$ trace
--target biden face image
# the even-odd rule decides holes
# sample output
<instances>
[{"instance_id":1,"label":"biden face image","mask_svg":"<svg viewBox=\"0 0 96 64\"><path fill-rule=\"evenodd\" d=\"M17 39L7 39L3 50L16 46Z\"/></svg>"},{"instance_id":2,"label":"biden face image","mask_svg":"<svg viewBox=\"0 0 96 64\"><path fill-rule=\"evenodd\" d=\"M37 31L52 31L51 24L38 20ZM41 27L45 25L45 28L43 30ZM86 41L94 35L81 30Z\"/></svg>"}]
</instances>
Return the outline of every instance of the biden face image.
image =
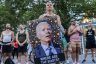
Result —
<instances>
[{"instance_id":1,"label":"biden face image","mask_svg":"<svg viewBox=\"0 0 96 64\"><path fill-rule=\"evenodd\" d=\"M47 43L51 41L52 35L52 30L50 25L46 22L41 22L37 25L36 30L36 35L38 38L38 40L39 38L41 42L47 42Z\"/></svg>"}]
</instances>

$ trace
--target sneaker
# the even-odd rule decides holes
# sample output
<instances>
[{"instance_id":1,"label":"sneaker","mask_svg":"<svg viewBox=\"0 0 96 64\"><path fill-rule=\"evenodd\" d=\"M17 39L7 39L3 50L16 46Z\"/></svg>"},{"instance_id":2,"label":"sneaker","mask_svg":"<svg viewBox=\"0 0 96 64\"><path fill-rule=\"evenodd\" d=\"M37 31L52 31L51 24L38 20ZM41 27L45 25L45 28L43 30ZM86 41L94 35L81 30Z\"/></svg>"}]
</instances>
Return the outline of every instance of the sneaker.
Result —
<instances>
[{"instance_id":1,"label":"sneaker","mask_svg":"<svg viewBox=\"0 0 96 64\"><path fill-rule=\"evenodd\" d=\"M20 64L22 63L17 63Z\"/></svg>"},{"instance_id":2,"label":"sneaker","mask_svg":"<svg viewBox=\"0 0 96 64\"><path fill-rule=\"evenodd\" d=\"M96 63L94 59L92 59L93 63Z\"/></svg>"},{"instance_id":3,"label":"sneaker","mask_svg":"<svg viewBox=\"0 0 96 64\"><path fill-rule=\"evenodd\" d=\"M80 64L78 61L76 64Z\"/></svg>"},{"instance_id":4,"label":"sneaker","mask_svg":"<svg viewBox=\"0 0 96 64\"><path fill-rule=\"evenodd\" d=\"M66 60L66 63L69 64L69 60Z\"/></svg>"},{"instance_id":5,"label":"sneaker","mask_svg":"<svg viewBox=\"0 0 96 64\"><path fill-rule=\"evenodd\" d=\"M73 64L76 64L74 61Z\"/></svg>"},{"instance_id":6,"label":"sneaker","mask_svg":"<svg viewBox=\"0 0 96 64\"><path fill-rule=\"evenodd\" d=\"M29 62L26 62L26 64L29 64Z\"/></svg>"},{"instance_id":7,"label":"sneaker","mask_svg":"<svg viewBox=\"0 0 96 64\"><path fill-rule=\"evenodd\" d=\"M4 64L2 61L1 64Z\"/></svg>"},{"instance_id":8,"label":"sneaker","mask_svg":"<svg viewBox=\"0 0 96 64\"><path fill-rule=\"evenodd\" d=\"M82 63L86 62L85 58L82 62Z\"/></svg>"}]
</instances>

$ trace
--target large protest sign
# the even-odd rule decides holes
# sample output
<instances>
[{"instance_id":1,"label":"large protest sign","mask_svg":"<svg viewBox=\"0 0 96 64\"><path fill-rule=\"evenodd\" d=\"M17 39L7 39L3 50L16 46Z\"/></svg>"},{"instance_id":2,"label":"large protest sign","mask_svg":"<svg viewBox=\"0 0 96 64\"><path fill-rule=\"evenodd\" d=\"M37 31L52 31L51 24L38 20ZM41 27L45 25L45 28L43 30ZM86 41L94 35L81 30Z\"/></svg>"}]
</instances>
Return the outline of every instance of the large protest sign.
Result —
<instances>
[{"instance_id":1,"label":"large protest sign","mask_svg":"<svg viewBox=\"0 0 96 64\"><path fill-rule=\"evenodd\" d=\"M34 56L34 60L35 64L39 64L37 63L42 64L46 64L55 63L60 61L64 61L64 54L62 48L62 42L61 44L62 41L60 39L60 28L54 20L46 18L42 19L38 19L31 22L29 26L29 30L30 40L32 43L34 50L33 52ZM42 41L46 42L46 41L50 42L49 41L51 42L47 44L49 44L48 49L48 51L46 47L44 47L46 46L42 44ZM50 48L52 53L50 56ZM48 31L50 32L45 32ZM52 33L52 37L51 35ZM44 49L46 48L46 50ZM46 38L43 38L44 37Z\"/></svg>"}]
</instances>

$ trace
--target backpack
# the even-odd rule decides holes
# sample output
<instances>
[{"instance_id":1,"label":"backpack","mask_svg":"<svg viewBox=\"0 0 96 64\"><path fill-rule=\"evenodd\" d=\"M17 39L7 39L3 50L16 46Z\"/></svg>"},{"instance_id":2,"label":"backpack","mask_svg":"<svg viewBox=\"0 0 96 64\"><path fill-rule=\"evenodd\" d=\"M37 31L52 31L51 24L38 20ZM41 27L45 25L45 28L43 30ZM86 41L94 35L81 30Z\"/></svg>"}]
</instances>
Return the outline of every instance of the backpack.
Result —
<instances>
[{"instance_id":1,"label":"backpack","mask_svg":"<svg viewBox=\"0 0 96 64\"><path fill-rule=\"evenodd\" d=\"M6 59L6 60L4 64L16 64L11 60L13 59L10 58Z\"/></svg>"}]
</instances>

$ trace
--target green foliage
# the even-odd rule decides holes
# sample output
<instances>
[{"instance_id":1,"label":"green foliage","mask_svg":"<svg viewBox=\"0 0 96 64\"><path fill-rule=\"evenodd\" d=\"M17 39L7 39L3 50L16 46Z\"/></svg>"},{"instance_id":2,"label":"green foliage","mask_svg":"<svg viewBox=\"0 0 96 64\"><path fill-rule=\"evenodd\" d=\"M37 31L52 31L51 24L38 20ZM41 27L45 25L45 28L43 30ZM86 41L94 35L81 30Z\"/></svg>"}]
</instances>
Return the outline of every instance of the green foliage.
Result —
<instances>
[{"instance_id":1,"label":"green foliage","mask_svg":"<svg viewBox=\"0 0 96 64\"><path fill-rule=\"evenodd\" d=\"M27 21L36 19L42 14L45 12L45 3L44 5L45 1L43 0L37 0L37 2L34 2L34 0L4 0L6 1L0 0L0 30L1 32L6 23L10 23L12 26L13 27L16 29L17 26L21 23L26 24L27 22ZM52 1L54 4L55 10L57 15L58 14L60 16L62 23L62 24L64 27L68 27L69 25L70 19L74 17L75 15L79 15L81 13L87 13L85 14L89 17L92 17L96 15L96 0L52 0ZM76 14L72 16L71 16L73 12L74 13ZM70 15L69 12L72 12Z\"/></svg>"}]
</instances>

